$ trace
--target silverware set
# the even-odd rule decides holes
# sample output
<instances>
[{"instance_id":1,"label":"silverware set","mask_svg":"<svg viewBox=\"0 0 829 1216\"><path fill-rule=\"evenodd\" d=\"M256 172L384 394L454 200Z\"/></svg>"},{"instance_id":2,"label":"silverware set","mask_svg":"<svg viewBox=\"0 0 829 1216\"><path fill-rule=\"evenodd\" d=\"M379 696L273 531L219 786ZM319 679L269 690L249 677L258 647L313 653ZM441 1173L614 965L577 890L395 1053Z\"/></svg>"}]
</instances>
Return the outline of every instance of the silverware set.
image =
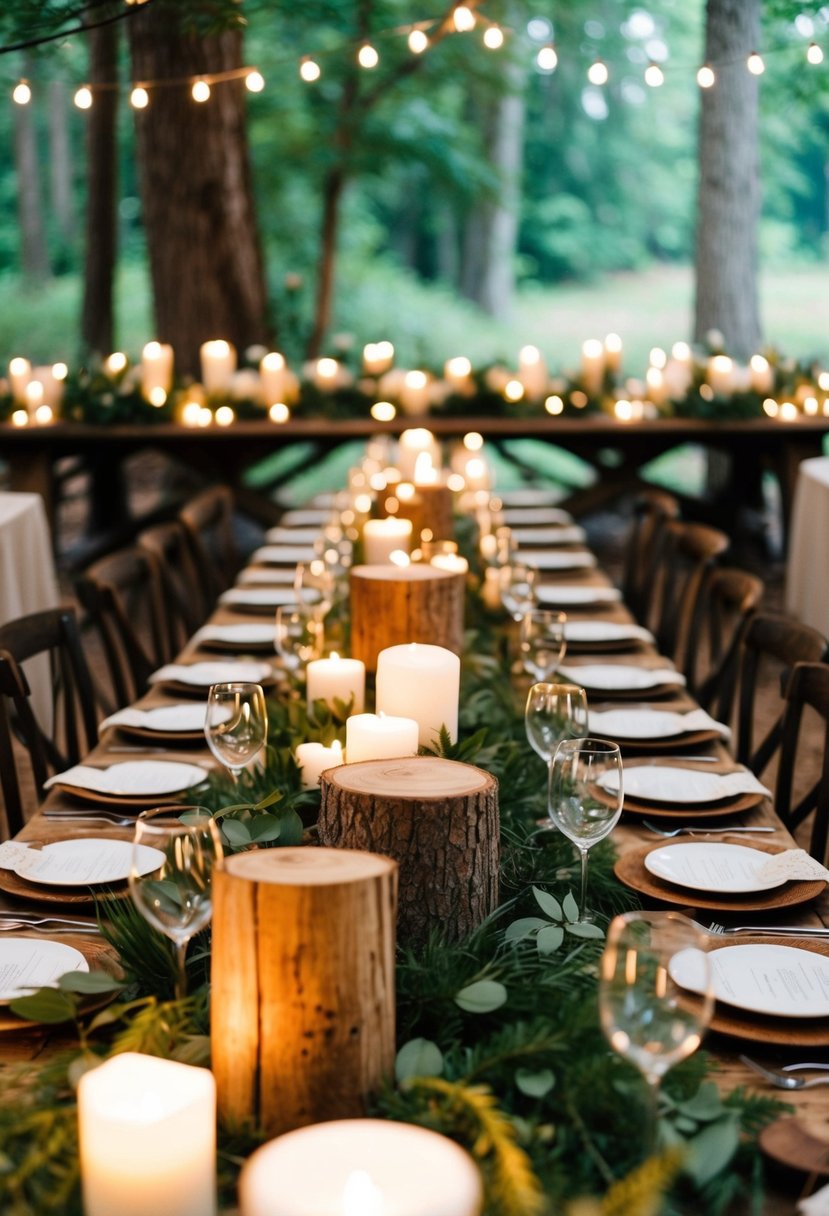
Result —
<instances>
[{"instance_id":1,"label":"silverware set","mask_svg":"<svg viewBox=\"0 0 829 1216\"><path fill-rule=\"evenodd\" d=\"M10 913L0 912L0 932L6 931L25 930L35 928L44 933L54 932L61 933L79 933L100 934L100 929L96 922L66 917L29 915L25 913Z\"/></svg>"},{"instance_id":2,"label":"silverware set","mask_svg":"<svg viewBox=\"0 0 829 1216\"><path fill-rule=\"evenodd\" d=\"M795 1074L805 1071L824 1071L829 1072L829 1064L809 1062L797 1063L785 1066L778 1070L769 1068L744 1055L740 1055L739 1060L749 1067L774 1087L783 1090L792 1091L809 1089L824 1085L829 1085L829 1075L806 1078Z\"/></svg>"},{"instance_id":3,"label":"silverware set","mask_svg":"<svg viewBox=\"0 0 829 1216\"><path fill-rule=\"evenodd\" d=\"M751 834L763 834L772 833L776 830L771 826L722 825L718 827L684 826L673 828L662 828L650 821L644 819L641 824L655 835L667 838L673 838L681 835L700 836L714 836L746 833Z\"/></svg>"}]
</instances>

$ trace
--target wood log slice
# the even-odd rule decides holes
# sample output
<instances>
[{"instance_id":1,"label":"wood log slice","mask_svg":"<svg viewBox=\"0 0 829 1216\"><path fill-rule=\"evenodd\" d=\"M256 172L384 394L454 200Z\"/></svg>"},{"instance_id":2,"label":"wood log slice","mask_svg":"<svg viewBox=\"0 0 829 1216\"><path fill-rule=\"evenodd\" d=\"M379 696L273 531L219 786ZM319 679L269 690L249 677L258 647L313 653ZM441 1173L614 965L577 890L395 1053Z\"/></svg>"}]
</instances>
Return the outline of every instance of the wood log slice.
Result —
<instances>
[{"instance_id":1,"label":"wood log slice","mask_svg":"<svg viewBox=\"0 0 829 1216\"><path fill-rule=\"evenodd\" d=\"M395 1049L395 951L396 865L387 857L358 852L306 847L259 850L231 856L214 876L211 1014L212 1059L221 1122L234 1129L252 1125L273 1136L315 1122L365 1115L368 1098L393 1071Z\"/></svg>"},{"instance_id":2,"label":"wood log slice","mask_svg":"<svg viewBox=\"0 0 829 1216\"><path fill-rule=\"evenodd\" d=\"M424 564L415 564L401 568L390 565L357 566L352 569L350 579L351 655L365 663L367 670L376 671L378 653L387 647L414 642L428 643L444 647L460 655L463 647L466 579L464 575Z\"/></svg>"},{"instance_id":3,"label":"wood log slice","mask_svg":"<svg viewBox=\"0 0 829 1216\"><path fill-rule=\"evenodd\" d=\"M392 857L399 863L398 936L406 944L423 942L434 928L454 941L468 936L497 905L499 866L499 817L497 780L488 773L473 766L436 757L421 757L365 761L325 771L321 778L320 840L323 844L343 849L365 849Z\"/></svg>"},{"instance_id":4,"label":"wood log slice","mask_svg":"<svg viewBox=\"0 0 829 1216\"><path fill-rule=\"evenodd\" d=\"M417 486L414 495L408 499L401 499L396 517L412 520L412 547L416 549L425 531L427 540L451 540L454 536L453 496L448 486L438 484Z\"/></svg>"}]
</instances>

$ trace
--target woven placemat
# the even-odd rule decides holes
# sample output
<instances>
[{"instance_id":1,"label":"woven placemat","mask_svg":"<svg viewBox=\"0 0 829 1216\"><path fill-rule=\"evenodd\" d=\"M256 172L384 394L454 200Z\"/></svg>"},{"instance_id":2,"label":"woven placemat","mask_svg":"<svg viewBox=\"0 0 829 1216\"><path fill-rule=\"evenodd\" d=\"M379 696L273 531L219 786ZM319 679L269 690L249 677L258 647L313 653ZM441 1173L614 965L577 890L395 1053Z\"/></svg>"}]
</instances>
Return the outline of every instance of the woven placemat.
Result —
<instances>
[{"instance_id":1,"label":"woven placemat","mask_svg":"<svg viewBox=\"0 0 829 1216\"><path fill-rule=\"evenodd\" d=\"M35 904L45 904L67 906L92 905L96 897L100 897L105 893L117 898L126 898L130 895L126 881L93 888L89 887L61 887L29 882L10 870L0 870L0 889L8 894Z\"/></svg>"},{"instance_id":2,"label":"woven placemat","mask_svg":"<svg viewBox=\"0 0 829 1216\"><path fill-rule=\"evenodd\" d=\"M718 1002L709 1025L712 1031L751 1042L770 1044L783 1047L829 1047L829 1019L822 1017L808 1019L773 1017L766 1015L755 1015ZM829 957L829 940L810 938L782 938L778 936L744 934L737 938L724 935L710 939L710 950L739 945L786 945ZM785 1092L767 1088L777 1096L785 1100ZM758 1076L756 1085L763 1086L764 1082Z\"/></svg>"},{"instance_id":3,"label":"woven placemat","mask_svg":"<svg viewBox=\"0 0 829 1216\"><path fill-rule=\"evenodd\" d=\"M727 817L752 809L764 801L765 796L758 793L745 793L712 803L700 804L684 804L680 806L670 806L660 803L639 801L629 797L625 797L623 809L624 813L636 816L645 816L651 819L679 819L686 821L708 818Z\"/></svg>"}]
</instances>

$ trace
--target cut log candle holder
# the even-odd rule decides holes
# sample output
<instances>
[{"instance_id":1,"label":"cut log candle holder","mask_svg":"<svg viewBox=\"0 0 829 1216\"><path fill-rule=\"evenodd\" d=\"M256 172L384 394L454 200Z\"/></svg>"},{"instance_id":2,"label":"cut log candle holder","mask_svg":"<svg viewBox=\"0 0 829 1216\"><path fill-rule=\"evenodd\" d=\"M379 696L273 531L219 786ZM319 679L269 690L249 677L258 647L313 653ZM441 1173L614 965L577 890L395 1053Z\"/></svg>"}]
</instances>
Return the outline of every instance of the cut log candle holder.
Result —
<instances>
[{"instance_id":1,"label":"cut log candle holder","mask_svg":"<svg viewBox=\"0 0 829 1216\"><path fill-rule=\"evenodd\" d=\"M366 1112L367 1099L393 1071L395 1048L395 922L396 864L387 857L353 851L305 847L261 850L231 856L214 876L211 1009L212 1067L216 1080L220 1120L231 1129L254 1125L270 1136L327 1119L359 1116Z\"/></svg>"},{"instance_id":2,"label":"cut log candle holder","mask_svg":"<svg viewBox=\"0 0 829 1216\"><path fill-rule=\"evenodd\" d=\"M413 642L428 643L444 647L460 655L463 647L464 625L465 576L426 565L415 564L407 567L385 566L357 566L350 573L351 650L353 657L363 660L368 671L376 671L378 652L391 646Z\"/></svg>"},{"instance_id":3,"label":"cut log candle holder","mask_svg":"<svg viewBox=\"0 0 829 1216\"><path fill-rule=\"evenodd\" d=\"M499 819L497 782L490 774L473 766L436 757L425 756L390 760L365 761L326 771L321 778L320 840L323 844L344 849L365 849L392 857L400 864L398 928L399 939L408 944L424 941L433 928L457 941L469 935L497 905L499 864Z\"/></svg>"},{"instance_id":4,"label":"cut log candle holder","mask_svg":"<svg viewBox=\"0 0 829 1216\"><path fill-rule=\"evenodd\" d=\"M433 485L416 485L414 494L407 499L401 498L396 518L410 520L412 525L412 549L417 547L424 531L428 533L427 540L448 540L454 536L453 495L449 487L442 484Z\"/></svg>"}]
</instances>

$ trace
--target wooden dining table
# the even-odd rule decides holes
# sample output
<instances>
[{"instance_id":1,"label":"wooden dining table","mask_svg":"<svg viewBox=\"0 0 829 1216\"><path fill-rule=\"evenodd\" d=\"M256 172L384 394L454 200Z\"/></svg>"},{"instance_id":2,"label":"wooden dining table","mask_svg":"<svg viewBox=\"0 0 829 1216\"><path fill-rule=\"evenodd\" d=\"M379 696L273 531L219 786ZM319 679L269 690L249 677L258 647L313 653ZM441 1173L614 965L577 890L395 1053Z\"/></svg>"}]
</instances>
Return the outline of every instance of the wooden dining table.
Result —
<instances>
[{"instance_id":1,"label":"wooden dining table","mask_svg":"<svg viewBox=\"0 0 829 1216\"><path fill-rule=\"evenodd\" d=\"M80 808L76 798L55 788L19 835L21 841L46 843L75 837L94 836L129 840L132 836L132 824L117 825L95 818L95 807L89 806L89 821L48 818L46 813ZM724 1093L740 1085L780 1098L738 1058L744 1050L773 1065L792 1058L785 1048L753 1044L712 1031L705 1044L718 1066L713 1078ZM141 756L199 763L210 769L216 763L202 740L165 747L162 741L138 742L115 726L105 730L87 762L100 767ZM678 749L638 747L628 752L626 763L660 763L707 772L727 772L735 767L725 742L709 741L693 746L683 758ZM62 1032L36 1025L0 1036L0 1063L33 1059L65 1040ZM672 665L646 640L629 649L603 653L595 646L571 646L565 664L574 668L593 662L655 666ZM829 1086L783 1095L794 1109L801 1132L811 1129L826 1141L827 1172L829 1168ZM756 912L756 920L797 925L807 931L829 924L829 893L825 892L810 905L778 909L771 915ZM771 1173L766 1187L763 1216L791 1216L804 1177L792 1174L786 1179ZM775 846L792 847L795 842L776 816L771 799L766 799L740 817L741 824L771 827L773 831L757 839ZM637 816L625 815L611 837L621 859L658 840ZM625 604L618 602L567 608L568 621L597 619L624 624L634 623ZM556 575L544 573L542 587L559 581L589 587L610 587L610 580L599 568ZM636 703L678 711L695 709L694 699L679 685L657 699L643 693ZM221 625L268 621L270 611L255 615L220 602L208 622ZM54 905L19 899L0 889L0 915L16 909L54 911ZM136 703L141 708L175 704L185 698L157 685ZM178 660L187 664L220 657L205 649L196 634ZM808 1056L829 1062L829 1020L823 1045L809 1049ZM90 940L69 934L52 936L82 948ZM740 840L717 830L715 819L711 822L712 840ZM89 904L77 906L77 912L92 919ZM714 757L714 761L694 761L693 756L703 754ZM631 705L608 697L607 706ZM600 708L600 701L592 697L591 708ZM655 903L643 895L643 904Z\"/></svg>"}]
</instances>

